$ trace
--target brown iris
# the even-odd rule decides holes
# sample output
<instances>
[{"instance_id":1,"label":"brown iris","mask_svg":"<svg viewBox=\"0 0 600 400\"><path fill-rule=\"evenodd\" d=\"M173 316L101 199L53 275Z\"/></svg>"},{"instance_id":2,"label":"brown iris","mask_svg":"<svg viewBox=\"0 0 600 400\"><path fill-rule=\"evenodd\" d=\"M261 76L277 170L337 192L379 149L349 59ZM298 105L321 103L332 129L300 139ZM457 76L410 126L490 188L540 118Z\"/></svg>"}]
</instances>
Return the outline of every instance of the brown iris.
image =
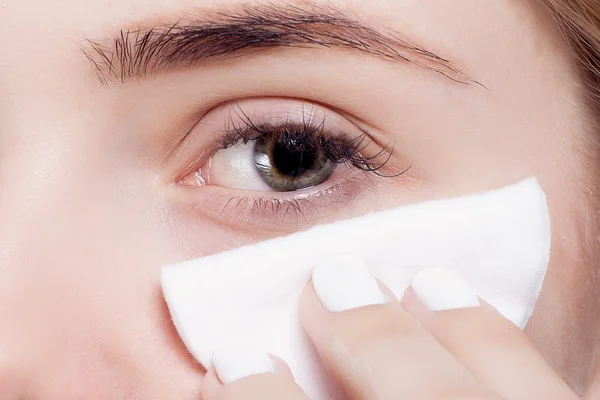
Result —
<instances>
[{"instance_id":1,"label":"brown iris","mask_svg":"<svg viewBox=\"0 0 600 400\"><path fill-rule=\"evenodd\" d=\"M321 140L316 140L312 138L286 130L285 132L271 133L263 135L256 140L254 148L254 163L261 177L268 186L277 191L292 191L315 186L327 180L333 172L336 165L330 159Z\"/></svg>"}]
</instances>

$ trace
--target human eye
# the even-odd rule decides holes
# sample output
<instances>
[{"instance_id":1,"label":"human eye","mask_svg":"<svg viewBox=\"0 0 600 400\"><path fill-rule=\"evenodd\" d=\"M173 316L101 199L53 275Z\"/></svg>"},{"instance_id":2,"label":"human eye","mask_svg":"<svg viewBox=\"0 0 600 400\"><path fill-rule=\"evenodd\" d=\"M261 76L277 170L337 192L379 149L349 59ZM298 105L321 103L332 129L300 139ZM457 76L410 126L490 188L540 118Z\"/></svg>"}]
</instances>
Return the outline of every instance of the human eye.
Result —
<instances>
[{"instance_id":1,"label":"human eye","mask_svg":"<svg viewBox=\"0 0 600 400\"><path fill-rule=\"evenodd\" d=\"M340 111L318 104L296 99L277 99L261 98L228 102L210 111L190 135L204 135L216 130L214 144L194 159L176 181L177 187L194 198L201 198L199 209L207 208L213 210L220 218L264 225L270 223L310 223L322 218L325 211L340 212L372 191L378 180L389 179L402 175L409 168L394 161L394 145L391 140L378 137Z\"/></svg>"}]
</instances>

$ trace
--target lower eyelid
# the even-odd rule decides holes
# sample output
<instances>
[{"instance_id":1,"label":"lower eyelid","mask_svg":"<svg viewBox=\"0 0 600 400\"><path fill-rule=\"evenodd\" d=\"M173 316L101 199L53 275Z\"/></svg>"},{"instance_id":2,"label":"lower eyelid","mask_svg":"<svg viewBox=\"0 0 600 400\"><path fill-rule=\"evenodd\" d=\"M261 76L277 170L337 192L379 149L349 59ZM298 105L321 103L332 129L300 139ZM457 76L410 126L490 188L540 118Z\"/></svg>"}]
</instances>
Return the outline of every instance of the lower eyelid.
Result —
<instances>
[{"instance_id":1,"label":"lower eyelid","mask_svg":"<svg viewBox=\"0 0 600 400\"><path fill-rule=\"evenodd\" d=\"M365 201L365 197L373 192L373 177L363 172L354 172L354 174L322 188L315 188L294 192L284 192L285 195L277 196L277 192L265 193L206 186L201 188L181 188L185 192L182 196L194 214L201 218L205 218L221 225L229 226L237 232L247 230L249 234L255 234L257 230L284 233L288 233L317 224L338 219L336 216L346 216L347 212L360 202Z\"/></svg>"}]
</instances>

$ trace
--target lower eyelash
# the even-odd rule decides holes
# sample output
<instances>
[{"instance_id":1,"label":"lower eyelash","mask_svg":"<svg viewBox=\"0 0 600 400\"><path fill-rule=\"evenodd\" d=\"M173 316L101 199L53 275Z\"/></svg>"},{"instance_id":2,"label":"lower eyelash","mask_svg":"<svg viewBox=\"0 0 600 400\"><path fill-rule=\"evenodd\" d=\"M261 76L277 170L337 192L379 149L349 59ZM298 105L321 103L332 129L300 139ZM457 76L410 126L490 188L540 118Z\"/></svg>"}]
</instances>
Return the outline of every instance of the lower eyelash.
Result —
<instances>
[{"instance_id":1,"label":"lower eyelash","mask_svg":"<svg viewBox=\"0 0 600 400\"><path fill-rule=\"evenodd\" d=\"M305 207L310 206L318 211L310 199L292 199L262 198L252 199L246 196L237 196L230 199L226 204L221 213L222 216L232 204L237 209L246 206L250 206L252 215L263 217L267 215L276 215L286 219L291 213L299 217L305 218L304 209Z\"/></svg>"},{"instance_id":2,"label":"lower eyelash","mask_svg":"<svg viewBox=\"0 0 600 400\"><path fill-rule=\"evenodd\" d=\"M312 222L320 217L321 211L326 211L329 207L344 203L349 205L358 198L360 193L370 186L365 180L370 177L366 175L361 175L348 178L334 185L316 192L302 196L284 198L268 197L236 196L230 197L220 211L220 215L236 220L245 220L256 217L259 221L272 223L276 228L281 224L296 226L300 224Z\"/></svg>"}]
</instances>

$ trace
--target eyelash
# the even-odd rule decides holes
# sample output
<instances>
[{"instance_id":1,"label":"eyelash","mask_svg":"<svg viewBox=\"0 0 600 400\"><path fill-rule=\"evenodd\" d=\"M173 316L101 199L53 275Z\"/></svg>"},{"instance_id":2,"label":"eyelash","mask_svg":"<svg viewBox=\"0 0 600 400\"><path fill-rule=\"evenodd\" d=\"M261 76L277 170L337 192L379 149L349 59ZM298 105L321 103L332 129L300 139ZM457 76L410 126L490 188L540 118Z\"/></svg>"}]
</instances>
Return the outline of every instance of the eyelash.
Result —
<instances>
[{"instance_id":1,"label":"eyelash","mask_svg":"<svg viewBox=\"0 0 600 400\"><path fill-rule=\"evenodd\" d=\"M261 192L239 189L226 189L217 185L207 184L204 189L197 192L199 197L193 196L190 205L199 213L218 216L215 222L235 225L237 229L243 229L239 222L244 220L249 229L264 228L270 223L272 231L290 232L296 230L300 224L308 224L333 218L340 213L346 213L349 207L363 207L364 202L378 201L375 190L384 190L377 181L380 177L393 178L404 174L411 169L412 165L402 167L397 159L392 140L386 144L375 140L372 134L341 116L335 114L328 118L327 111L316 105L291 105L288 109L279 101L271 108L250 108L251 114L247 114L240 103L230 103L225 111L225 119L215 123L221 124L220 135L214 140L209 153L213 154L239 144L247 144L266 135L278 135L273 140L297 141L304 145L316 145L333 164L347 166L343 169L336 169L331 178L316 186L287 192ZM207 162L204 152L201 160L192 163L185 174L189 174L203 162ZM213 213L207 212L213 206ZM273 110L265 113L265 109Z\"/></svg>"},{"instance_id":2,"label":"eyelash","mask_svg":"<svg viewBox=\"0 0 600 400\"><path fill-rule=\"evenodd\" d=\"M243 213L247 211L254 217L265 218L274 223L274 227L279 227L275 224L288 222L290 216L295 218L294 222L297 223L302 219L308 221L305 210L312 209L318 214L320 210L338 203L343 199L353 200L360 189L364 188L366 183L363 177L351 177L346 182L337 184L315 194L304 197L296 198L287 198L265 197L254 198L247 196L234 196L229 198L221 209L220 216L224 215L232 206L234 214L232 219L237 220L243 219L249 216ZM327 197L335 197L330 199Z\"/></svg>"},{"instance_id":3,"label":"eyelash","mask_svg":"<svg viewBox=\"0 0 600 400\"><path fill-rule=\"evenodd\" d=\"M301 140L304 145L321 148L325 153L327 158L335 164L345 164L365 172L369 172L381 177L395 177L404 174L408 169L392 175L387 175L381 172L390 160L395 147L389 143L373 156L367 157L361 153L371 144L367 134L363 132L360 136L352 138L345 136L328 134L325 130L325 120L317 124L313 119L305 120L300 124L287 122L279 125L269 124L255 124L242 110L241 114L242 126L236 125L231 117L225 129L220 149L226 149L241 142L245 144L266 135L279 134L279 140L290 141Z\"/></svg>"}]
</instances>

